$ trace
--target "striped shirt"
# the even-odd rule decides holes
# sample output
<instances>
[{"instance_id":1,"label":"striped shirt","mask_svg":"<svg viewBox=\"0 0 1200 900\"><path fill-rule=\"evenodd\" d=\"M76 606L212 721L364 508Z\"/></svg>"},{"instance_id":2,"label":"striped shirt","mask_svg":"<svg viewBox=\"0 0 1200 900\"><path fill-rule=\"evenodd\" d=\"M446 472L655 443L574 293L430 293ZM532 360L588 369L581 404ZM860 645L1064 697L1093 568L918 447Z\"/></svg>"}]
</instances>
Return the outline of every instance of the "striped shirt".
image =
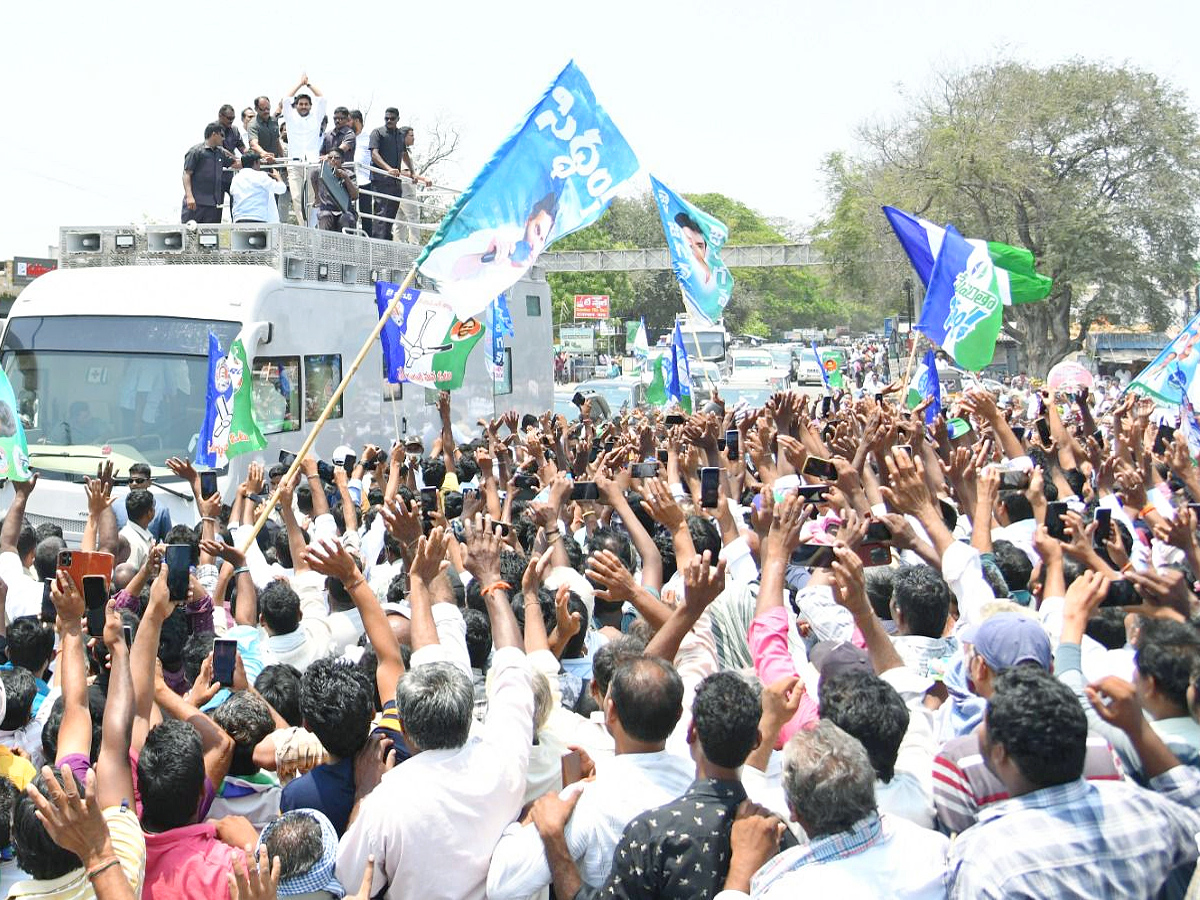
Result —
<instances>
[{"instance_id":1,"label":"striped shirt","mask_svg":"<svg viewBox=\"0 0 1200 900\"><path fill-rule=\"evenodd\" d=\"M979 820L981 808L1008 799L1009 795L1003 783L986 767L975 732L947 741L933 761L933 791L938 827L947 834L960 834ZM1121 781L1124 777L1124 771L1116 754L1104 736L1088 733L1083 776L1088 781Z\"/></svg>"},{"instance_id":2,"label":"striped shirt","mask_svg":"<svg viewBox=\"0 0 1200 900\"><path fill-rule=\"evenodd\" d=\"M1175 869L1197 860L1196 835L1200 828L1200 772L1182 764L1151 780L1154 792L1128 782L1091 782L1080 779L995 803L980 812L978 824L957 837L950 847L948 885L951 898L1063 897L1154 898Z\"/></svg>"}]
</instances>

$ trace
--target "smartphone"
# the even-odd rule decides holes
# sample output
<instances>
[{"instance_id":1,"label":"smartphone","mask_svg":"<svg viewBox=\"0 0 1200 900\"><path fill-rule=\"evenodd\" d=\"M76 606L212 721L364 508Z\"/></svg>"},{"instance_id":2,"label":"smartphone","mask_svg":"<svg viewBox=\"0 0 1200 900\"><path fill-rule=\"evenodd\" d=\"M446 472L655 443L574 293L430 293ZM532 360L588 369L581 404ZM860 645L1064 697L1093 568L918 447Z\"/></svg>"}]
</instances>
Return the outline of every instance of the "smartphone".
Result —
<instances>
[{"instance_id":1,"label":"smartphone","mask_svg":"<svg viewBox=\"0 0 1200 900\"><path fill-rule=\"evenodd\" d=\"M342 465L345 471L348 475L353 472L353 470L357 462L356 454L347 454L345 457Z\"/></svg>"},{"instance_id":2,"label":"smartphone","mask_svg":"<svg viewBox=\"0 0 1200 900\"><path fill-rule=\"evenodd\" d=\"M1008 489L1024 490L1029 487L1031 475L1028 471L1012 470L1010 471L1002 471L1000 479L1000 489Z\"/></svg>"},{"instance_id":3,"label":"smartphone","mask_svg":"<svg viewBox=\"0 0 1200 900\"><path fill-rule=\"evenodd\" d=\"M569 500L578 501L594 501L599 499L599 491L597 486L594 482L584 481L577 481L573 485Z\"/></svg>"},{"instance_id":4,"label":"smartphone","mask_svg":"<svg viewBox=\"0 0 1200 900\"><path fill-rule=\"evenodd\" d=\"M536 475L525 473L517 473L513 479L513 483L516 488L523 489L536 489L540 487L540 481Z\"/></svg>"},{"instance_id":5,"label":"smartphone","mask_svg":"<svg viewBox=\"0 0 1200 900\"><path fill-rule=\"evenodd\" d=\"M1043 444L1048 444L1051 438L1050 425L1047 418L1041 417L1035 421L1035 426L1039 436Z\"/></svg>"},{"instance_id":6,"label":"smartphone","mask_svg":"<svg viewBox=\"0 0 1200 900\"><path fill-rule=\"evenodd\" d=\"M77 588L82 592L83 577L90 575L95 575L103 577L106 588L112 573L114 561L113 555L105 552L91 551L61 550L58 556L58 568L66 570Z\"/></svg>"},{"instance_id":7,"label":"smartphone","mask_svg":"<svg viewBox=\"0 0 1200 900\"><path fill-rule=\"evenodd\" d=\"M719 503L720 477L720 469L716 467L701 467L700 472L700 505L704 508L716 508Z\"/></svg>"},{"instance_id":8,"label":"smartphone","mask_svg":"<svg viewBox=\"0 0 1200 900\"><path fill-rule=\"evenodd\" d=\"M96 575L88 575L83 578L82 592L84 598L87 617L87 630L89 635L93 637L102 637L104 629L108 591L103 577Z\"/></svg>"},{"instance_id":9,"label":"smartphone","mask_svg":"<svg viewBox=\"0 0 1200 900\"><path fill-rule=\"evenodd\" d=\"M899 444L901 445L896 445L895 449L902 452L907 455L911 460L913 456L912 447L910 444Z\"/></svg>"},{"instance_id":10,"label":"smartphone","mask_svg":"<svg viewBox=\"0 0 1200 900\"><path fill-rule=\"evenodd\" d=\"M1060 541L1066 541L1064 515L1068 508L1066 502L1060 501L1055 501L1047 504L1045 525L1050 536Z\"/></svg>"},{"instance_id":11,"label":"smartphone","mask_svg":"<svg viewBox=\"0 0 1200 900\"><path fill-rule=\"evenodd\" d=\"M216 471L203 471L199 473L200 489L200 496L203 498L210 498L218 492L217 475Z\"/></svg>"},{"instance_id":12,"label":"smartphone","mask_svg":"<svg viewBox=\"0 0 1200 900\"><path fill-rule=\"evenodd\" d=\"M822 502L826 500L830 485L826 484L816 484L814 485L800 485L795 489L798 495L807 502L813 503L818 502Z\"/></svg>"},{"instance_id":13,"label":"smartphone","mask_svg":"<svg viewBox=\"0 0 1200 900\"><path fill-rule=\"evenodd\" d=\"M50 579L43 580L43 593L41 611L41 621L52 624L56 621L57 611L54 605L52 597L51 588L52 583Z\"/></svg>"},{"instance_id":14,"label":"smartphone","mask_svg":"<svg viewBox=\"0 0 1200 900\"><path fill-rule=\"evenodd\" d=\"M216 639L214 643L212 668L214 680L223 686L228 687L232 686L237 652L237 641L229 639Z\"/></svg>"},{"instance_id":15,"label":"smartphone","mask_svg":"<svg viewBox=\"0 0 1200 900\"><path fill-rule=\"evenodd\" d=\"M717 446L718 452L724 452L726 449L726 441L724 437L717 438Z\"/></svg>"},{"instance_id":16,"label":"smartphone","mask_svg":"<svg viewBox=\"0 0 1200 900\"><path fill-rule=\"evenodd\" d=\"M323 461L317 461L317 472L318 476L323 482L332 483L334 478L335 467L330 463Z\"/></svg>"},{"instance_id":17,"label":"smartphone","mask_svg":"<svg viewBox=\"0 0 1200 900\"><path fill-rule=\"evenodd\" d=\"M564 754L561 758L561 763L562 783L564 788L569 785L582 780L583 776L582 769L582 757L580 751L576 750L572 750Z\"/></svg>"},{"instance_id":18,"label":"smartphone","mask_svg":"<svg viewBox=\"0 0 1200 900\"><path fill-rule=\"evenodd\" d=\"M837 478L837 473L834 464L829 460L823 458L812 456L808 456L805 461L802 471L804 475L817 478L826 481L835 481Z\"/></svg>"},{"instance_id":19,"label":"smartphone","mask_svg":"<svg viewBox=\"0 0 1200 900\"><path fill-rule=\"evenodd\" d=\"M800 544L792 554L790 558L790 563L797 566L815 568L829 568L834 560L833 547L828 545L808 544Z\"/></svg>"},{"instance_id":20,"label":"smartphone","mask_svg":"<svg viewBox=\"0 0 1200 900\"><path fill-rule=\"evenodd\" d=\"M1096 522L1095 539L1097 545L1102 545L1107 541L1111 534L1111 530L1112 510L1105 507L1098 507L1095 511L1094 517Z\"/></svg>"},{"instance_id":21,"label":"smartphone","mask_svg":"<svg viewBox=\"0 0 1200 900\"><path fill-rule=\"evenodd\" d=\"M874 396L875 403L881 406L884 400L884 396L882 392L877 392Z\"/></svg>"},{"instance_id":22,"label":"smartphone","mask_svg":"<svg viewBox=\"0 0 1200 900\"><path fill-rule=\"evenodd\" d=\"M661 465L666 465L669 457L669 452L667 448L657 448L657 458Z\"/></svg>"},{"instance_id":23,"label":"smartphone","mask_svg":"<svg viewBox=\"0 0 1200 900\"><path fill-rule=\"evenodd\" d=\"M1173 440L1175 432L1175 427L1165 424L1159 424L1153 447L1154 454L1162 454L1166 452L1168 446Z\"/></svg>"},{"instance_id":24,"label":"smartphone","mask_svg":"<svg viewBox=\"0 0 1200 900\"><path fill-rule=\"evenodd\" d=\"M630 465L630 470L632 478L653 478L657 476L660 464L656 461L634 463Z\"/></svg>"},{"instance_id":25,"label":"smartphone","mask_svg":"<svg viewBox=\"0 0 1200 900\"><path fill-rule=\"evenodd\" d=\"M827 417L830 413L832 406L832 397L828 396L824 396L822 399L821 410L821 414L822 418Z\"/></svg>"},{"instance_id":26,"label":"smartphone","mask_svg":"<svg viewBox=\"0 0 1200 900\"><path fill-rule=\"evenodd\" d=\"M668 426L673 426L685 424L686 418L682 414L668 414L665 418L665 424Z\"/></svg>"},{"instance_id":27,"label":"smartphone","mask_svg":"<svg viewBox=\"0 0 1200 900\"><path fill-rule=\"evenodd\" d=\"M438 489L434 487L424 487L420 489L421 503L421 510L424 515L428 515L438 510Z\"/></svg>"},{"instance_id":28,"label":"smartphone","mask_svg":"<svg viewBox=\"0 0 1200 900\"><path fill-rule=\"evenodd\" d=\"M891 564L892 558L890 547L882 543L863 543L856 549L856 554L865 567L885 566Z\"/></svg>"},{"instance_id":29,"label":"smartphone","mask_svg":"<svg viewBox=\"0 0 1200 900\"><path fill-rule=\"evenodd\" d=\"M1104 436L1102 431L1098 428L1092 433L1092 436L1100 447L1103 448L1104 446Z\"/></svg>"},{"instance_id":30,"label":"smartphone","mask_svg":"<svg viewBox=\"0 0 1200 900\"><path fill-rule=\"evenodd\" d=\"M296 454L282 449L279 454L279 464L283 465L289 468L293 465L297 457Z\"/></svg>"},{"instance_id":31,"label":"smartphone","mask_svg":"<svg viewBox=\"0 0 1200 900\"><path fill-rule=\"evenodd\" d=\"M615 439L607 439L603 445L603 449L605 453L610 453L614 449L615 445Z\"/></svg>"},{"instance_id":32,"label":"smartphone","mask_svg":"<svg viewBox=\"0 0 1200 900\"><path fill-rule=\"evenodd\" d=\"M129 625L123 625L122 628L123 636L127 649L131 648L133 639L133 628Z\"/></svg>"},{"instance_id":33,"label":"smartphone","mask_svg":"<svg viewBox=\"0 0 1200 900\"><path fill-rule=\"evenodd\" d=\"M510 534L511 528L509 523L494 520L490 518L486 520L486 526L489 532L494 534L497 529L499 529L500 535L506 537Z\"/></svg>"},{"instance_id":34,"label":"smartphone","mask_svg":"<svg viewBox=\"0 0 1200 900\"><path fill-rule=\"evenodd\" d=\"M192 554L192 549L190 545L184 544L171 544L166 546L164 560L167 566L167 582L170 599L174 602L183 602L187 601Z\"/></svg>"},{"instance_id":35,"label":"smartphone","mask_svg":"<svg viewBox=\"0 0 1200 900\"><path fill-rule=\"evenodd\" d=\"M1023 426L1011 426L1011 429L1018 442L1023 442L1026 434L1026 428Z\"/></svg>"},{"instance_id":36,"label":"smartphone","mask_svg":"<svg viewBox=\"0 0 1200 900\"><path fill-rule=\"evenodd\" d=\"M731 429L726 431L725 440L725 447L727 458L731 461L737 461L739 458L739 445L740 437L737 429Z\"/></svg>"},{"instance_id":37,"label":"smartphone","mask_svg":"<svg viewBox=\"0 0 1200 900\"><path fill-rule=\"evenodd\" d=\"M886 543L892 541L893 535L887 524L881 521L873 520L868 523L864 539L864 543L875 544Z\"/></svg>"}]
</instances>

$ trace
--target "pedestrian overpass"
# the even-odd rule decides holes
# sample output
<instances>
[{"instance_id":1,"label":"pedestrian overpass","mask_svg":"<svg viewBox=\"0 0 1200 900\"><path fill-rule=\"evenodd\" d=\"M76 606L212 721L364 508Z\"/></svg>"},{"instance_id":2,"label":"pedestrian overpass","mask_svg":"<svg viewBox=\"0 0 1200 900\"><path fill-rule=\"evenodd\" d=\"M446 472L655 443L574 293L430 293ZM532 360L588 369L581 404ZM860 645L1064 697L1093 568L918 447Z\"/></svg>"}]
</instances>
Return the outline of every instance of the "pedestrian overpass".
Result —
<instances>
[{"instance_id":1,"label":"pedestrian overpass","mask_svg":"<svg viewBox=\"0 0 1200 900\"><path fill-rule=\"evenodd\" d=\"M538 256L537 267L546 272L643 271L671 269L670 255L666 247L652 248L587 250L546 252ZM821 254L809 242L760 245L726 246L721 249L721 258L728 268L792 266L797 267L827 265Z\"/></svg>"}]
</instances>

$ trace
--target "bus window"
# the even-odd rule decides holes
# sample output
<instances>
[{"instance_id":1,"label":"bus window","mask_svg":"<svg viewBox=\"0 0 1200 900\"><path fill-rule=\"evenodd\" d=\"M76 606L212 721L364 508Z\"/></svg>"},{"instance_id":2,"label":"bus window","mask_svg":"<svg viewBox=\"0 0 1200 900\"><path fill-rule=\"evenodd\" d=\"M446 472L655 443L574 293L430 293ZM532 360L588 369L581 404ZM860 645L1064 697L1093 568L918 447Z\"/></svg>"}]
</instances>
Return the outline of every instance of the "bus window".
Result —
<instances>
[{"instance_id":1,"label":"bus window","mask_svg":"<svg viewBox=\"0 0 1200 900\"><path fill-rule=\"evenodd\" d=\"M342 379L341 354L304 356L304 400L306 421L315 421L319 419L326 405ZM330 415L331 419L341 418L343 397L339 397L338 401Z\"/></svg>"},{"instance_id":2,"label":"bus window","mask_svg":"<svg viewBox=\"0 0 1200 900\"><path fill-rule=\"evenodd\" d=\"M300 357L259 357L255 358L253 365L253 391L255 416L261 431L266 434L295 431L300 429Z\"/></svg>"}]
</instances>

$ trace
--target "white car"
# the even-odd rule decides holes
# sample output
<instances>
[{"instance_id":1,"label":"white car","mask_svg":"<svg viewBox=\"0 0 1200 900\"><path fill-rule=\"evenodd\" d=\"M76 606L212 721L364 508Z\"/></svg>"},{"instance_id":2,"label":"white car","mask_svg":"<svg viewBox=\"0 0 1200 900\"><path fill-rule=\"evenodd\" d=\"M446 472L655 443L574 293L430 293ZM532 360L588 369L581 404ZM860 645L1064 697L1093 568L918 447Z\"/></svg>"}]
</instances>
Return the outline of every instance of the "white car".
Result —
<instances>
[{"instance_id":1,"label":"white car","mask_svg":"<svg viewBox=\"0 0 1200 900\"><path fill-rule=\"evenodd\" d=\"M729 355L730 366L728 380L744 383L751 382L767 385L776 389L786 389L789 375L788 370L778 368L770 352L765 350L745 349L740 348L732 351Z\"/></svg>"}]
</instances>

